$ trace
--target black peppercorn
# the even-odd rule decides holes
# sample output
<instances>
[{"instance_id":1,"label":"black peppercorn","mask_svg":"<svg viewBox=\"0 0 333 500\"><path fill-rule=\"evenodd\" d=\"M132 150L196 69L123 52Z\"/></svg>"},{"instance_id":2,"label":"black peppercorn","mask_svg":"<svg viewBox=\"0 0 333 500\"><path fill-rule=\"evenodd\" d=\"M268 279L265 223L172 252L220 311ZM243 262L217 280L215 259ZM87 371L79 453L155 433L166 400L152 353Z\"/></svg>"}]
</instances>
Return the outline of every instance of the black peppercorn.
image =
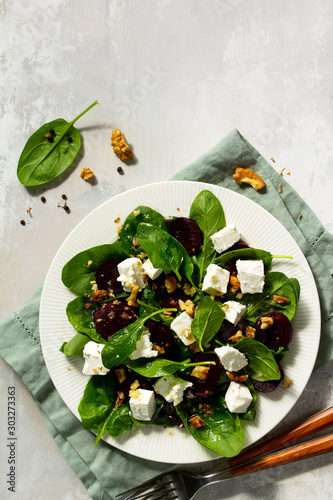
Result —
<instances>
[{"instance_id":1,"label":"black peppercorn","mask_svg":"<svg viewBox=\"0 0 333 500\"><path fill-rule=\"evenodd\" d=\"M25 226L26 224L27 223L23 220L21 220L20 223L22 226Z\"/></svg>"},{"instance_id":2,"label":"black peppercorn","mask_svg":"<svg viewBox=\"0 0 333 500\"><path fill-rule=\"evenodd\" d=\"M118 173L123 174L124 172L122 167L120 165L117 169Z\"/></svg>"},{"instance_id":3,"label":"black peppercorn","mask_svg":"<svg viewBox=\"0 0 333 500\"><path fill-rule=\"evenodd\" d=\"M41 201L44 203L46 203L46 199L43 195L41 198Z\"/></svg>"},{"instance_id":4,"label":"black peppercorn","mask_svg":"<svg viewBox=\"0 0 333 500\"><path fill-rule=\"evenodd\" d=\"M73 142L73 140L71 136L68 136L67 139L68 142L71 143Z\"/></svg>"}]
</instances>

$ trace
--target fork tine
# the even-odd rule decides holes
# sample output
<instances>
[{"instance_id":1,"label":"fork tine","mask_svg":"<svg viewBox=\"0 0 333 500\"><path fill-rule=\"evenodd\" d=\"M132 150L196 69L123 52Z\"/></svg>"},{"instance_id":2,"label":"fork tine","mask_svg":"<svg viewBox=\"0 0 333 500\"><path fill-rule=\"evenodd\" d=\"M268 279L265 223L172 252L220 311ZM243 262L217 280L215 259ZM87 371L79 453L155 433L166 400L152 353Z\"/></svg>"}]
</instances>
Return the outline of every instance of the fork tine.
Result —
<instances>
[{"instance_id":1,"label":"fork tine","mask_svg":"<svg viewBox=\"0 0 333 500\"><path fill-rule=\"evenodd\" d=\"M170 479L167 474L166 476L162 477L156 483L156 478L140 485L139 486L126 491L121 494L123 500L156 500L163 499L167 500L168 497L165 496L165 490L171 483ZM169 490L170 494L174 490ZM123 496L129 493L129 496Z\"/></svg>"},{"instance_id":2,"label":"fork tine","mask_svg":"<svg viewBox=\"0 0 333 500\"><path fill-rule=\"evenodd\" d=\"M160 476L156 476L149 480L139 485L122 492L115 496L117 497L115 498L122 497L121 500L131 500L140 497L134 497L131 495L136 494L137 494L143 491L144 494L149 488L157 487L156 486L156 482L158 485L162 484L166 485L169 481L169 479L167 480L167 476L162 474L160 478ZM124 498L123 499L124 495L129 495Z\"/></svg>"}]
</instances>

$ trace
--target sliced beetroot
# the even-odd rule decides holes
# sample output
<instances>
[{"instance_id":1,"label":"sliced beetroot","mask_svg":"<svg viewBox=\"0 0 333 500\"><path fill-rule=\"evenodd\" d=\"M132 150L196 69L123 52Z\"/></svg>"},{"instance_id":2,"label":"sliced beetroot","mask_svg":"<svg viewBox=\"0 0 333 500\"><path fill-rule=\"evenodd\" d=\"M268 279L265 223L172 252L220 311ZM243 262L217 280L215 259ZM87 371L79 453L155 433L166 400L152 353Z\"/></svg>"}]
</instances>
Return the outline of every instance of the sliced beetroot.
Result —
<instances>
[{"instance_id":1,"label":"sliced beetroot","mask_svg":"<svg viewBox=\"0 0 333 500\"><path fill-rule=\"evenodd\" d=\"M117 370L123 370L124 380L120 383L118 378L117 389L125 394L125 396L129 396L129 391L131 390L131 386L134 382L138 381L140 386L134 385L138 388L150 390L154 389L153 388L153 380L145 377L128 368L126 365L122 365L118 367L117 366Z\"/></svg>"},{"instance_id":2,"label":"sliced beetroot","mask_svg":"<svg viewBox=\"0 0 333 500\"><path fill-rule=\"evenodd\" d=\"M174 406L173 403L169 403L165 401L160 413L159 412L159 417L163 417L164 415L169 419L172 424L177 426L179 427L183 427L183 424L181 419L178 415Z\"/></svg>"},{"instance_id":3,"label":"sliced beetroot","mask_svg":"<svg viewBox=\"0 0 333 500\"><path fill-rule=\"evenodd\" d=\"M170 293L167 292L167 290L158 291L156 294L161 303L164 309L165 308L175 308L180 309L179 302L177 301L181 300L185 303L189 298L189 296L185 294L185 293L182 288L177 288L174 292Z\"/></svg>"},{"instance_id":4,"label":"sliced beetroot","mask_svg":"<svg viewBox=\"0 0 333 500\"><path fill-rule=\"evenodd\" d=\"M194 385L189 389L195 397L207 397L213 393L213 388L220 378L222 366L220 361L216 355L211 353L199 353L194 360L195 363L199 363L205 361L215 361L215 365L210 365L209 373L206 379L202 380L192 376L189 377L189 379Z\"/></svg>"},{"instance_id":5,"label":"sliced beetroot","mask_svg":"<svg viewBox=\"0 0 333 500\"><path fill-rule=\"evenodd\" d=\"M151 321L147 321L145 325L150 333L150 341L161 349L159 352L160 355L169 354L175 351L176 347L174 338L172 333L170 329L164 324L160 322Z\"/></svg>"},{"instance_id":6,"label":"sliced beetroot","mask_svg":"<svg viewBox=\"0 0 333 500\"><path fill-rule=\"evenodd\" d=\"M278 386L283 379L284 377L284 373L282 368L280 364L278 363L281 374L281 378L279 380L265 381L260 381L253 379L251 379L254 389L258 391L259 392L267 393L269 392L273 392Z\"/></svg>"},{"instance_id":7,"label":"sliced beetroot","mask_svg":"<svg viewBox=\"0 0 333 500\"><path fill-rule=\"evenodd\" d=\"M274 351L276 351L281 347L287 347L290 342L291 342L293 333L293 328L290 321L283 313L279 312L271 312L262 317L271 317L274 321L271 327L264 329L261 328L262 322L261 317L257 319L255 325L256 331L255 336L255 340L259 341Z\"/></svg>"},{"instance_id":8,"label":"sliced beetroot","mask_svg":"<svg viewBox=\"0 0 333 500\"><path fill-rule=\"evenodd\" d=\"M113 293L117 294L123 291L121 283L117 279L119 276L119 274L117 266L121 261L117 259L113 258L103 262L95 272L95 277L97 285L99 290L105 290L112 289Z\"/></svg>"},{"instance_id":9,"label":"sliced beetroot","mask_svg":"<svg viewBox=\"0 0 333 500\"><path fill-rule=\"evenodd\" d=\"M118 331L132 323L138 318L135 308L129 306L125 300L114 300L103 305L101 308L94 311L94 321L96 330L101 336L107 340Z\"/></svg>"},{"instance_id":10,"label":"sliced beetroot","mask_svg":"<svg viewBox=\"0 0 333 500\"><path fill-rule=\"evenodd\" d=\"M224 320L221 326L216 335L216 338L221 342L225 344L229 344L231 345L235 343L237 341L233 341L229 340L230 338L236 334L239 330L244 331L247 325L248 327L248 323L244 320L241 319L237 325L233 325L233 324L226 320Z\"/></svg>"},{"instance_id":11,"label":"sliced beetroot","mask_svg":"<svg viewBox=\"0 0 333 500\"><path fill-rule=\"evenodd\" d=\"M203 241L202 234L200 229L197 223L192 219L184 217L180 217L170 221L168 224L168 229L170 234L180 242L185 248L189 255L192 255L198 251Z\"/></svg>"}]
</instances>

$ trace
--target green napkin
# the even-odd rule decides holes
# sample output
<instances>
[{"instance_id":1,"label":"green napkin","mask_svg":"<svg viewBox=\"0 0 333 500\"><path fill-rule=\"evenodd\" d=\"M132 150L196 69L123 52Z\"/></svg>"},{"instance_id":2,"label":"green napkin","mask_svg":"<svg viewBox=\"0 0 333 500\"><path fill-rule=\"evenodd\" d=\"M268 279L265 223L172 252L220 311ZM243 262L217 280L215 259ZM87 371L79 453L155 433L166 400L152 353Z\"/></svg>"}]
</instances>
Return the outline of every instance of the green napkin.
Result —
<instances>
[{"instance_id":1,"label":"green napkin","mask_svg":"<svg viewBox=\"0 0 333 500\"><path fill-rule=\"evenodd\" d=\"M53 385L44 362L39 339L38 318L41 291L41 287L15 312L0 325L0 353L18 374L31 392L50 432L61 451L94 500L105 500L114 499L115 495L167 469L169 465L139 459L117 450L102 441L95 447L93 434L85 429L63 402ZM219 185L236 191L250 198L271 212L289 231L298 243L309 262L316 280L321 302L322 318L322 338L316 368L332 359L333 315L333 254L332 250L333 236L327 233L311 210L287 183L282 179L250 144L235 130L207 153L175 176L174 179L201 181ZM256 192L251 186L238 186L232 178L235 167L250 167L260 175L271 187L263 192ZM282 184L283 192L279 195L279 184ZM301 211L302 218L298 219Z\"/></svg>"}]
</instances>

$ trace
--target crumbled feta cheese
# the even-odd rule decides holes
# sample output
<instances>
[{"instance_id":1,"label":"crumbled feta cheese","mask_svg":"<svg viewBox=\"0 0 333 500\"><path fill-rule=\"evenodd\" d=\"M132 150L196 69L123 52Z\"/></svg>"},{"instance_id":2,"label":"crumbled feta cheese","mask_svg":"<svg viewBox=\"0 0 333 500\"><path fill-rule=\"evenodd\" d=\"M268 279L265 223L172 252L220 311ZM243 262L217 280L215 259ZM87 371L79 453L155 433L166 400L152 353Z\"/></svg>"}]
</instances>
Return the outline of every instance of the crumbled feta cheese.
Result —
<instances>
[{"instance_id":1,"label":"crumbled feta cheese","mask_svg":"<svg viewBox=\"0 0 333 500\"><path fill-rule=\"evenodd\" d=\"M156 404L154 391L147 390L143 389L138 389L134 391L133 397L130 397L129 402L130 407L133 417L137 420L147 421L151 420L154 414L156 408Z\"/></svg>"},{"instance_id":2,"label":"crumbled feta cheese","mask_svg":"<svg viewBox=\"0 0 333 500\"><path fill-rule=\"evenodd\" d=\"M223 366L227 371L236 372L248 365L248 362L244 354L235 348L228 345L216 348L215 347L215 352L221 361Z\"/></svg>"},{"instance_id":3,"label":"crumbled feta cheese","mask_svg":"<svg viewBox=\"0 0 333 500\"><path fill-rule=\"evenodd\" d=\"M211 236L211 240L212 240L215 251L221 253L229 248L233 245L240 240L241 236L237 229L235 224L230 224L216 233Z\"/></svg>"},{"instance_id":4,"label":"crumbled feta cheese","mask_svg":"<svg viewBox=\"0 0 333 500\"><path fill-rule=\"evenodd\" d=\"M215 264L210 264L207 268L206 274L204 278L203 283L202 290L210 294L219 295L226 293L229 281L230 273L226 270L222 268Z\"/></svg>"},{"instance_id":5,"label":"crumbled feta cheese","mask_svg":"<svg viewBox=\"0 0 333 500\"><path fill-rule=\"evenodd\" d=\"M170 326L171 328L177 335L183 343L187 346L192 344L196 341L192 333L191 329L192 317L184 311L173 320Z\"/></svg>"},{"instance_id":6,"label":"crumbled feta cheese","mask_svg":"<svg viewBox=\"0 0 333 500\"><path fill-rule=\"evenodd\" d=\"M83 356L85 360L85 363L83 368L82 373L86 375L106 375L110 370L104 367L101 356L102 349L104 348L104 344L98 344L90 340L84 347L83 352Z\"/></svg>"},{"instance_id":7,"label":"crumbled feta cheese","mask_svg":"<svg viewBox=\"0 0 333 500\"><path fill-rule=\"evenodd\" d=\"M132 354L128 357L132 360L134 360L143 357L148 358L155 357L158 355L158 351L152 349L153 345L151 341L150 340L150 332L147 330L142 333L141 337L136 343L136 350L132 352Z\"/></svg>"},{"instance_id":8,"label":"crumbled feta cheese","mask_svg":"<svg viewBox=\"0 0 333 500\"><path fill-rule=\"evenodd\" d=\"M260 293L263 291L265 280L264 269L264 265L262 260L236 260L236 266L238 275L237 276L240 282L241 288L241 293L249 293L251 294Z\"/></svg>"},{"instance_id":9,"label":"crumbled feta cheese","mask_svg":"<svg viewBox=\"0 0 333 500\"><path fill-rule=\"evenodd\" d=\"M153 386L156 393L159 394L165 398L167 402L172 403L176 406L178 404L183 400L183 394L185 390L193 385L193 383L184 380L176 377L173 375L161 377Z\"/></svg>"},{"instance_id":10,"label":"crumbled feta cheese","mask_svg":"<svg viewBox=\"0 0 333 500\"><path fill-rule=\"evenodd\" d=\"M153 280L155 280L163 271L163 269L161 268L154 268L149 258L143 264L142 266L145 273Z\"/></svg>"},{"instance_id":11,"label":"crumbled feta cheese","mask_svg":"<svg viewBox=\"0 0 333 500\"><path fill-rule=\"evenodd\" d=\"M253 398L250 391L246 385L239 384L233 381L232 381L229 386L227 391L225 395L225 401L229 411L236 413L245 413L247 410Z\"/></svg>"},{"instance_id":12,"label":"crumbled feta cheese","mask_svg":"<svg viewBox=\"0 0 333 500\"><path fill-rule=\"evenodd\" d=\"M128 258L123 261L117 266L119 274L120 275L117 279L117 281L120 281L123 287L125 292L130 292L134 286L139 286L140 291L146 286L143 280L143 267L142 263L140 259L135 257L131 257L133 258Z\"/></svg>"},{"instance_id":13,"label":"crumbled feta cheese","mask_svg":"<svg viewBox=\"0 0 333 500\"><path fill-rule=\"evenodd\" d=\"M246 310L246 306L241 304L241 303L234 301L228 301L223 304L223 310L225 314L225 319L231 323L235 325L239 322Z\"/></svg>"}]
</instances>

